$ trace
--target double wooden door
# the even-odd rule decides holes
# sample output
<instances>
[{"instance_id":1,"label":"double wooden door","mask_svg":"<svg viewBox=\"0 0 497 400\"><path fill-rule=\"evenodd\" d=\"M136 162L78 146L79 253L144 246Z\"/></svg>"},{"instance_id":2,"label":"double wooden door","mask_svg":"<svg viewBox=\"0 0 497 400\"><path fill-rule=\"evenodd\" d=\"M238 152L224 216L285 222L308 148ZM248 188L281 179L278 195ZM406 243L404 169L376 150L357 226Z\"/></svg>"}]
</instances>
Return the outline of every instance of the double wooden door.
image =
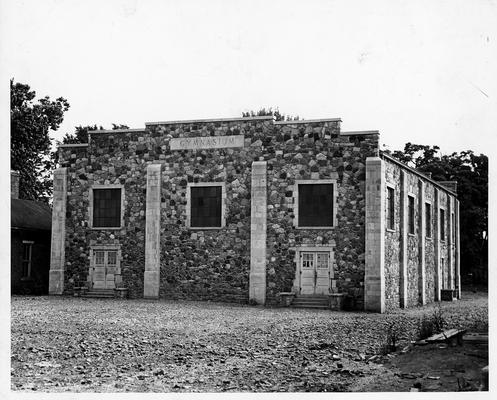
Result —
<instances>
[{"instance_id":1,"label":"double wooden door","mask_svg":"<svg viewBox=\"0 0 497 400\"><path fill-rule=\"evenodd\" d=\"M326 295L330 293L330 279L331 257L331 253L329 252L302 251L300 254L300 294L305 295Z\"/></svg>"},{"instance_id":2,"label":"double wooden door","mask_svg":"<svg viewBox=\"0 0 497 400\"><path fill-rule=\"evenodd\" d=\"M115 276L117 268L117 251L111 250L94 250L93 255L92 272L91 270L93 288L98 289L115 289Z\"/></svg>"}]
</instances>

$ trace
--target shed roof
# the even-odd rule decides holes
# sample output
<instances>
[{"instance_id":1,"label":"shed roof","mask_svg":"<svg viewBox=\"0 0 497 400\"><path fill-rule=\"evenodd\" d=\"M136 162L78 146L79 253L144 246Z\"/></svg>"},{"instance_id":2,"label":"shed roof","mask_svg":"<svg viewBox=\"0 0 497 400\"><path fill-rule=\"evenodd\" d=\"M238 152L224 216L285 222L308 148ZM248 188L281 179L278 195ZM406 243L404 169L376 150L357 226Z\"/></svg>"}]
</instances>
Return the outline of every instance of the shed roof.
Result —
<instances>
[{"instance_id":1,"label":"shed roof","mask_svg":"<svg viewBox=\"0 0 497 400\"><path fill-rule=\"evenodd\" d=\"M42 230L51 230L52 212L48 204L38 201L18 199L11 199L11 228L35 229Z\"/></svg>"}]
</instances>

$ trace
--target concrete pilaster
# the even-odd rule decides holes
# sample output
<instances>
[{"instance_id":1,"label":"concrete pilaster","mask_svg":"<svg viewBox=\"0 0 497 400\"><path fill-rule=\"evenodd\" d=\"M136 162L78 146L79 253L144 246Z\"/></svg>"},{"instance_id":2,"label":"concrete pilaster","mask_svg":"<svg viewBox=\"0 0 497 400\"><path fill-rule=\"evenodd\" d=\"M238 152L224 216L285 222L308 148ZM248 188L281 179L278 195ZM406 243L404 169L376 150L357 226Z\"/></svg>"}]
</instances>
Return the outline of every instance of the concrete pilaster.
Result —
<instances>
[{"instance_id":1,"label":"concrete pilaster","mask_svg":"<svg viewBox=\"0 0 497 400\"><path fill-rule=\"evenodd\" d=\"M266 242L267 220L267 162L263 161L254 161L252 165L251 200L251 241L249 287L249 298L260 304L264 305L266 297Z\"/></svg>"},{"instance_id":2,"label":"concrete pilaster","mask_svg":"<svg viewBox=\"0 0 497 400\"><path fill-rule=\"evenodd\" d=\"M460 299L461 297L461 287L460 264L460 220L459 201L455 198L455 230L456 228L455 235L455 279L457 298Z\"/></svg>"},{"instance_id":3,"label":"concrete pilaster","mask_svg":"<svg viewBox=\"0 0 497 400\"><path fill-rule=\"evenodd\" d=\"M160 215L161 193L161 164L152 164L147 167L146 213L145 246L145 261L144 284L144 298L151 298L155 299L159 298L160 270Z\"/></svg>"},{"instance_id":4,"label":"concrete pilaster","mask_svg":"<svg viewBox=\"0 0 497 400\"><path fill-rule=\"evenodd\" d=\"M401 170L400 183L401 181L400 206L400 245L399 280L399 290L400 308L407 308L408 293L407 288L408 279L407 272L407 263L408 259L407 246L408 233L407 196L407 180L405 171Z\"/></svg>"},{"instance_id":5,"label":"concrete pilaster","mask_svg":"<svg viewBox=\"0 0 497 400\"><path fill-rule=\"evenodd\" d=\"M425 183L420 179L418 184L419 190L419 251L418 274L418 283L419 303L423 305L426 304L426 289L425 291L426 284L425 249L426 223L425 212L426 214L425 206Z\"/></svg>"},{"instance_id":6,"label":"concrete pilaster","mask_svg":"<svg viewBox=\"0 0 497 400\"><path fill-rule=\"evenodd\" d=\"M435 188L434 191L435 198L434 211L435 219L436 219L434 236L435 242L434 241L435 273L435 294L434 298L436 302L441 300L441 273L440 266L441 262L440 257L440 195L438 189Z\"/></svg>"},{"instance_id":7,"label":"concrete pilaster","mask_svg":"<svg viewBox=\"0 0 497 400\"><path fill-rule=\"evenodd\" d=\"M67 168L59 168L54 171L53 186L54 184L53 196L51 244L51 252L49 278L49 295L59 295L63 294L64 288L65 254L65 234L66 212L67 190Z\"/></svg>"},{"instance_id":8,"label":"concrete pilaster","mask_svg":"<svg viewBox=\"0 0 497 400\"><path fill-rule=\"evenodd\" d=\"M366 222L365 226L366 232L365 243L366 247L365 268L365 285L364 304L365 310L385 313L385 280L384 271L385 249L385 204L385 169L383 161L378 157L367 157L366 162Z\"/></svg>"}]
</instances>

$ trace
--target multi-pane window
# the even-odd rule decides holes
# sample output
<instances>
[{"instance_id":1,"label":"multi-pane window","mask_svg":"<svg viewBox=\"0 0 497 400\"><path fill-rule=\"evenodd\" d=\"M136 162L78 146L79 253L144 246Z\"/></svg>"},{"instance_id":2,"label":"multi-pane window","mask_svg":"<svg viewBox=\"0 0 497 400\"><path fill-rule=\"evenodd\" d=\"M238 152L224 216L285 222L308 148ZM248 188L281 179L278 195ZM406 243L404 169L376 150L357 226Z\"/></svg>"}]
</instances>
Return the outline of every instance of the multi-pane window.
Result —
<instances>
[{"instance_id":1,"label":"multi-pane window","mask_svg":"<svg viewBox=\"0 0 497 400\"><path fill-rule=\"evenodd\" d=\"M387 187L387 228L393 230L394 230L395 226L395 219L394 221L395 213L394 203L395 199L395 193L393 188L389 187Z\"/></svg>"},{"instance_id":2,"label":"multi-pane window","mask_svg":"<svg viewBox=\"0 0 497 400\"><path fill-rule=\"evenodd\" d=\"M317 268L323 269L327 269L329 266L329 257L330 259L329 253L325 253L321 252L322 253L317 253Z\"/></svg>"},{"instance_id":3,"label":"multi-pane window","mask_svg":"<svg viewBox=\"0 0 497 400\"><path fill-rule=\"evenodd\" d=\"M452 243L455 243L456 236L455 223L455 215L453 212L451 216L452 218Z\"/></svg>"},{"instance_id":4,"label":"multi-pane window","mask_svg":"<svg viewBox=\"0 0 497 400\"><path fill-rule=\"evenodd\" d=\"M191 201L190 227L221 227L222 209L222 186L192 186L190 195Z\"/></svg>"},{"instance_id":5,"label":"multi-pane window","mask_svg":"<svg viewBox=\"0 0 497 400\"><path fill-rule=\"evenodd\" d=\"M431 204L429 203L425 203L425 221L426 237L431 239L432 235L432 217Z\"/></svg>"},{"instance_id":6,"label":"multi-pane window","mask_svg":"<svg viewBox=\"0 0 497 400\"><path fill-rule=\"evenodd\" d=\"M414 204L414 197L412 196L408 196L408 233L410 234L414 234L415 232L415 225Z\"/></svg>"},{"instance_id":7,"label":"multi-pane window","mask_svg":"<svg viewBox=\"0 0 497 400\"><path fill-rule=\"evenodd\" d=\"M113 227L121 227L121 188L112 188L110 189L93 189L93 227L100 227L104 228Z\"/></svg>"},{"instance_id":8,"label":"multi-pane window","mask_svg":"<svg viewBox=\"0 0 497 400\"><path fill-rule=\"evenodd\" d=\"M22 277L25 278L29 278L31 275L32 250L32 248L33 242L27 241L23 241L23 245L22 266Z\"/></svg>"},{"instance_id":9,"label":"multi-pane window","mask_svg":"<svg viewBox=\"0 0 497 400\"><path fill-rule=\"evenodd\" d=\"M314 254L312 253L303 253L302 256L302 268L314 268Z\"/></svg>"},{"instance_id":10,"label":"multi-pane window","mask_svg":"<svg viewBox=\"0 0 497 400\"><path fill-rule=\"evenodd\" d=\"M444 209L440 209L440 239L441 241L445 241L445 211Z\"/></svg>"},{"instance_id":11,"label":"multi-pane window","mask_svg":"<svg viewBox=\"0 0 497 400\"><path fill-rule=\"evenodd\" d=\"M302 252L302 268L307 269L315 269L313 268L322 269L329 269L329 261L330 257L329 252Z\"/></svg>"},{"instance_id":12,"label":"multi-pane window","mask_svg":"<svg viewBox=\"0 0 497 400\"><path fill-rule=\"evenodd\" d=\"M115 265L116 265L117 256L117 252L115 251L108 251L108 265L114 266Z\"/></svg>"},{"instance_id":13,"label":"multi-pane window","mask_svg":"<svg viewBox=\"0 0 497 400\"><path fill-rule=\"evenodd\" d=\"M108 265L115 266L117 263L117 251L111 250L96 250L94 251L95 261L95 265L97 266ZM107 255L107 261L105 261L105 255Z\"/></svg>"},{"instance_id":14,"label":"multi-pane window","mask_svg":"<svg viewBox=\"0 0 497 400\"><path fill-rule=\"evenodd\" d=\"M329 227L333 226L334 213L333 200L334 192L333 184L298 184L298 225L302 227Z\"/></svg>"}]
</instances>

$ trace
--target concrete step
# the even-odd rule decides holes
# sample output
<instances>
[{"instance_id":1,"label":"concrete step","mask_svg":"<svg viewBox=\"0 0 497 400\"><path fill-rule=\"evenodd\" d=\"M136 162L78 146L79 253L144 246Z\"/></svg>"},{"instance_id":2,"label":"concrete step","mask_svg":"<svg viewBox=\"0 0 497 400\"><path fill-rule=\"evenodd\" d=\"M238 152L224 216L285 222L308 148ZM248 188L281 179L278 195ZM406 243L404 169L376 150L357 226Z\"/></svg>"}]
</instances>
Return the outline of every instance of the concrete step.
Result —
<instances>
[{"instance_id":1,"label":"concrete step","mask_svg":"<svg viewBox=\"0 0 497 400\"><path fill-rule=\"evenodd\" d=\"M113 289L93 289L81 295L81 297L96 298L114 298L115 294Z\"/></svg>"},{"instance_id":2,"label":"concrete step","mask_svg":"<svg viewBox=\"0 0 497 400\"><path fill-rule=\"evenodd\" d=\"M320 309L329 309L329 306L327 305L315 304L294 304L292 303L291 307L294 308L301 308Z\"/></svg>"},{"instance_id":3,"label":"concrete step","mask_svg":"<svg viewBox=\"0 0 497 400\"><path fill-rule=\"evenodd\" d=\"M326 302L311 302L305 301L307 302L295 301L295 299L292 303L292 305L323 305L327 305L330 303Z\"/></svg>"},{"instance_id":4,"label":"concrete step","mask_svg":"<svg viewBox=\"0 0 497 400\"><path fill-rule=\"evenodd\" d=\"M296 308L304 308L325 309L329 309L329 302L327 297L317 296L300 296L302 297L297 297L292 301L291 307Z\"/></svg>"},{"instance_id":5,"label":"concrete step","mask_svg":"<svg viewBox=\"0 0 497 400\"><path fill-rule=\"evenodd\" d=\"M326 303L328 302L328 298L320 297L297 297L292 301L296 302L315 303Z\"/></svg>"}]
</instances>

